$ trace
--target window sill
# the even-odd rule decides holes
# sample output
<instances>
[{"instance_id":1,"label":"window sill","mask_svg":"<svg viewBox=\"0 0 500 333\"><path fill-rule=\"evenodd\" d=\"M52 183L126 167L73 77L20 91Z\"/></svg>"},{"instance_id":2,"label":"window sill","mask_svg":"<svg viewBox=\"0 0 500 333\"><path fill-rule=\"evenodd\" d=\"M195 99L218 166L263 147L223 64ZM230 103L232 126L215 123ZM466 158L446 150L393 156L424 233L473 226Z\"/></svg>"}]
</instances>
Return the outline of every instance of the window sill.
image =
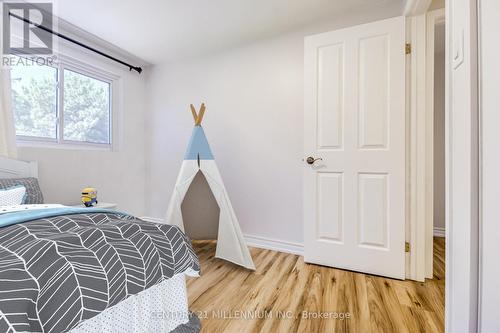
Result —
<instances>
[{"instance_id":1,"label":"window sill","mask_svg":"<svg viewBox=\"0 0 500 333\"><path fill-rule=\"evenodd\" d=\"M38 141L22 140L18 139L16 143L18 148L31 148L52 149L69 150L92 151L103 151L112 152L113 148L112 145L101 144L83 143L61 143L49 141L45 142Z\"/></svg>"}]
</instances>

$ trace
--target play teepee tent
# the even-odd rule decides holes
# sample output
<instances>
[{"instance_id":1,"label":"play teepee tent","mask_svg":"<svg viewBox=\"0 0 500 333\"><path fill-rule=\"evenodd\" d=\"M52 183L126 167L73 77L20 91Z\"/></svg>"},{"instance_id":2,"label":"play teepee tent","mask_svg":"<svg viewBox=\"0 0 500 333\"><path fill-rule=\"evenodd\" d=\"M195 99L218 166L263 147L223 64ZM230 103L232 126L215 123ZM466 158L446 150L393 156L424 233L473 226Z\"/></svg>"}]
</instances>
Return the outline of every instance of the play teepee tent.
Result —
<instances>
[{"instance_id":1,"label":"play teepee tent","mask_svg":"<svg viewBox=\"0 0 500 333\"><path fill-rule=\"evenodd\" d=\"M174 190L169 205L166 218L167 223L177 225L184 231L183 219L181 209L181 205L190 186L197 173L201 171L205 177L219 207L219 222L216 253L216 257L223 259L253 270L255 267L244 239L237 219L223 183L203 129L201 125L205 110L205 106L203 103L198 114L192 104L191 109L195 124Z\"/></svg>"}]
</instances>

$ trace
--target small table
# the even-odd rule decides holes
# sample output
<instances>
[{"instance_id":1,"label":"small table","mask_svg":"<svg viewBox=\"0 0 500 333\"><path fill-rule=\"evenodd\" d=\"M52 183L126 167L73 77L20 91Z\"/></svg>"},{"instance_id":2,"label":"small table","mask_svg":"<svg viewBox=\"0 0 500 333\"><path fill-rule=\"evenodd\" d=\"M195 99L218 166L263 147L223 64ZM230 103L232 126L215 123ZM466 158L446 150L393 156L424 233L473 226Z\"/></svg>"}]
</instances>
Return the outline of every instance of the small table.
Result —
<instances>
[{"instance_id":1,"label":"small table","mask_svg":"<svg viewBox=\"0 0 500 333\"><path fill-rule=\"evenodd\" d=\"M114 203L98 202L98 203L91 207L94 207L92 208L110 209L114 210L117 209L117 205L118 204ZM75 205L70 205L70 207L85 208L86 208L84 204L82 203L83 204Z\"/></svg>"}]
</instances>

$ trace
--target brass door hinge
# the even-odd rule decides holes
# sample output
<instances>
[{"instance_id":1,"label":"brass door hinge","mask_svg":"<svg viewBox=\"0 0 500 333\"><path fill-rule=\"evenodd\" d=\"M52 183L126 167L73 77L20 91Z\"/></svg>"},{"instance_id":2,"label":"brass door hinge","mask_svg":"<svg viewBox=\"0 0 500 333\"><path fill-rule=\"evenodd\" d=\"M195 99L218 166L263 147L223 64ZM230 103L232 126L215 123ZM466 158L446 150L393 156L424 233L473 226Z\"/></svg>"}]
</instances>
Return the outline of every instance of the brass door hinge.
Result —
<instances>
[{"instance_id":1,"label":"brass door hinge","mask_svg":"<svg viewBox=\"0 0 500 333\"><path fill-rule=\"evenodd\" d=\"M410 43L406 43L405 46L405 54L411 54L411 45Z\"/></svg>"},{"instance_id":2,"label":"brass door hinge","mask_svg":"<svg viewBox=\"0 0 500 333\"><path fill-rule=\"evenodd\" d=\"M410 252L410 243L409 242L405 242L405 252Z\"/></svg>"}]
</instances>

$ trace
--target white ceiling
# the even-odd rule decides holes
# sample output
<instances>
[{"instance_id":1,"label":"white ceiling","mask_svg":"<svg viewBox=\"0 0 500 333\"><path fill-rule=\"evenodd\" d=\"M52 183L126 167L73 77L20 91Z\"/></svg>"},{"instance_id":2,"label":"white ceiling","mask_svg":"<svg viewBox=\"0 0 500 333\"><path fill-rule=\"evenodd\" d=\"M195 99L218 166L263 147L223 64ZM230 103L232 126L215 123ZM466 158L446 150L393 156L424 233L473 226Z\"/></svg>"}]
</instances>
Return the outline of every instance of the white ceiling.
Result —
<instances>
[{"instance_id":1,"label":"white ceiling","mask_svg":"<svg viewBox=\"0 0 500 333\"><path fill-rule=\"evenodd\" d=\"M275 35L320 21L330 20L357 12L366 12L378 8L402 3L402 0L141 0L58 0L55 5L55 14L68 22L93 34L153 64L185 57L193 56Z\"/></svg>"}]
</instances>

